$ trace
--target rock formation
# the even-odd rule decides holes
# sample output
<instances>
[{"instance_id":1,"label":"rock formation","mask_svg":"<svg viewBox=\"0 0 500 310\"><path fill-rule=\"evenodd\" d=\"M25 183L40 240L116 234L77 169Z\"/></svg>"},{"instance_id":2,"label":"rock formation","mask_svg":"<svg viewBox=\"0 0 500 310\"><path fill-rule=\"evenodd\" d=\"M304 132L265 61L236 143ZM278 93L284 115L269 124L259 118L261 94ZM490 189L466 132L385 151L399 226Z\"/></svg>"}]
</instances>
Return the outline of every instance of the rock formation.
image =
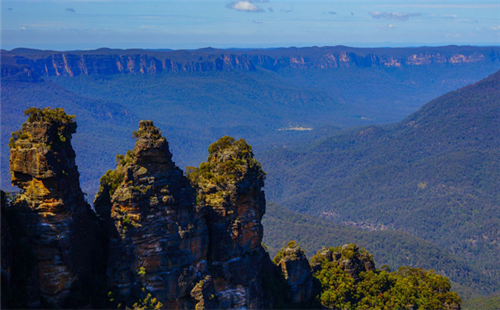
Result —
<instances>
[{"instance_id":1,"label":"rock formation","mask_svg":"<svg viewBox=\"0 0 500 310\"><path fill-rule=\"evenodd\" d=\"M243 139L237 140L226 136L210 146L207 162L202 163L198 169L190 171L189 177L198 189L198 202L206 211L207 224L210 238L208 252L208 260L215 288L219 308L223 309L244 308L258 309L263 307L264 301L260 274L263 260L267 254L262 247L263 227L260 221L265 212L265 198L262 189L265 176L260 165L253 156L251 147Z\"/></svg>"},{"instance_id":2,"label":"rock formation","mask_svg":"<svg viewBox=\"0 0 500 310\"><path fill-rule=\"evenodd\" d=\"M275 266L262 246L263 230L261 220L265 212L264 181L265 175L246 141L225 137L210 146L208 159L197 168L189 168L187 178L173 162L168 143L151 121L141 121L134 135L137 139L133 150L117 157L117 169L108 171L101 179L100 189L94 201L97 217L85 201L80 187L74 152L70 142L76 127L74 120L61 109L32 109L25 111L29 118L20 131L14 133L10 142L12 183L22 189L6 218L2 207L2 283L11 286L13 276L16 280L12 287L21 288L22 295L31 296L19 304L7 299L8 307L96 307L125 305L154 306L172 309L197 309L272 308L275 301L283 303L283 298L273 298L290 290L291 302L303 302L311 297L311 271L303 251L294 247L287 248L280 267ZM15 264L16 258L33 259L33 263ZM100 299L99 303L92 302L94 292ZM107 280L94 281L101 276ZM2 288L2 294L11 292ZM109 292L107 300L102 299Z\"/></svg>"},{"instance_id":3,"label":"rock formation","mask_svg":"<svg viewBox=\"0 0 500 310\"><path fill-rule=\"evenodd\" d=\"M313 276L311 267L305 253L295 241L290 241L287 246L281 249L278 255L279 261L277 262L285 278L290 291L288 298L291 301L295 303L305 302L311 299L313 287Z\"/></svg>"},{"instance_id":4,"label":"rock formation","mask_svg":"<svg viewBox=\"0 0 500 310\"><path fill-rule=\"evenodd\" d=\"M33 237L30 241L36 258L35 265L38 274L32 275L37 279L38 287L32 287L31 290L40 294L48 304L61 307L77 282L81 284L90 281L93 273L100 269L97 257L99 249L99 227L97 219L84 199L79 183L79 175L75 161L75 153L70 142L71 138L77 127L72 116L67 115L63 109L41 109L31 108L24 113L30 116L19 131L14 133L9 145L11 149L10 164L13 185L17 185L22 191L13 204L20 214L22 221Z\"/></svg>"},{"instance_id":5,"label":"rock formation","mask_svg":"<svg viewBox=\"0 0 500 310\"><path fill-rule=\"evenodd\" d=\"M137 139L134 149L123 156L117 156L117 168L113 171L108 171L101 181L101 188L95 200L95 209L107 223L109 238L107 276L108 283L117 294L118 299L132 303L138 300L142 288L149 292L169 309L192 307L191 292L198 281L202 280L207 271L206 259L208 239L208 232L203 214L196 206L196 193L183 173L173 162L168 143L151 121L140 121L139 130L133 133ZM195 299L200 295L195 292Z\"/></svg>"},{"instance_id":6,"label":"rock formation","mask_svg":"<svg viewBox=\"0 0 500 310\"><path fill-rule=\"evenodd\" d=\"M359 273L368 271L375 270L375 264L372 255L365 250L358 247L354 244L346 244L341 247L333 249L324 247L318 254L313 257L312 264L314 271L320 270L322 261L333 262L342 267L347 274L353 278L356 283L360 280Z\"/></svg>"}]
</instances>

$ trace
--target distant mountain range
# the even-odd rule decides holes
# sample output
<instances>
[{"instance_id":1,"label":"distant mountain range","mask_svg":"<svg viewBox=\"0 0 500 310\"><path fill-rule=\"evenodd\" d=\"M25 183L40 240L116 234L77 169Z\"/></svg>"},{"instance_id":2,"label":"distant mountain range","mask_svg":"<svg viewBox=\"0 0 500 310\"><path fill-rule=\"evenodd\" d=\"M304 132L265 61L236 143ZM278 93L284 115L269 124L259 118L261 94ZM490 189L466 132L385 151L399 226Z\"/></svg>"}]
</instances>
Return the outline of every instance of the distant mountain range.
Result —
<instances>
[{"instance_id":1,"label":"distant mountain range","mask_svg":"<svg viewBox=\"0 0 500 310\"><path fill-rule=\"evenodd\" d=\"M267 192L269 200L278 202L288 209L321 217L332 222L373 230L400 230L431 242L476 266L484 277L492 279L490 285L485 284L484 289L490 292L497 291L500 278L499 258L500 254L500 175L500 71L483 80L442 96L423 106L420 110L398 123L384 126L370 126L338 133L305 146L276 149L265 154L262 158L264 169L268 173Z\"/></svg>"},{"instance_id":2,"label":"distant mountain range","mask_svg":"<svg viewBox=\"0 0 500 310\"><path fill-rule=\"evenodd\" d=\"M482 47L460 46L405 48L354 48L343 46L333 47L283 48L271 49L221 50L208 48L191 51L184 50L158 51L134 49L123 50L115 49L102 49L87 51L71 51L67 52L47 51L19 48L11 51L2 51L3 57L14 57L16 65L26 65L32 68L41 76L67 76L113 74L157 74L163 72L197 72L242 70L254 71L261 68L277 72L289 69L328 69L346 67L366 68L371 67L390 67L425 66L441 64L464 64L496 62L500 61L500 47Z\"/></svg>"},{"instance_id":3,"label":"distant mountain range","mask_svg":"<svg viewBox=\"0 0 500 310\"><path fill-rule=\"evenodd\" d=\"M168 136L180 166L196 165L204 159L208 144L224 135L243 137L253 145L257 153L273 147L330 135L341 128L398 121L420 108L424 103L446 92L474 82L500 69L499 47L480 47L458 46L410 48L372 48L326 47L232 50L203 49L191 51L116 50L106 49L87 51L46 51L23 49L2 52L2 144L7 144L11 134L22 122L22 111L29 107L62 107L81 118L78 136L74 142L77 153L96 160L93 164L83 158L76 159L81 169L83 189L91 195L97 191L96 181L114 162L115 151L124 153L132 144L128 134L139 119L153 119ZM7 171L8 148L2 147L2 171ZM2 188L9 190L9 174L3 173L1 179ZM280 129L295 127L313 128L311 131L280 131Z\"/></svg>"}]
</instances>

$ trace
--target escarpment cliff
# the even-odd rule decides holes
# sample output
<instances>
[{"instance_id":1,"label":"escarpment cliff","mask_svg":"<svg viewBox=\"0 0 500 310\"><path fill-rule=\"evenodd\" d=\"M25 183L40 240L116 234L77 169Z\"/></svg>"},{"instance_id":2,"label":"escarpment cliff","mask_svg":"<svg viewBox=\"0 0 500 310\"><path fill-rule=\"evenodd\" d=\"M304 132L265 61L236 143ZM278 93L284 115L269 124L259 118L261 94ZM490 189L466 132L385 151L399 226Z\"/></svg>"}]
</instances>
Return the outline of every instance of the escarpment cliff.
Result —
<instances>
[{"instance_id":1,"label":"escarpment cliff","mask_svg":"<svg viewBox=\"0 0 500 310\"><path fill-rule=\"evenodd\" d=\"M28 306L47 306L66 307L71 306L68 300L71 292L77 290L77 286L88 285L102 268L98 256L100 252L100 227L97 218L85 201L79 183L79 175L75 161L75 153L70 142L77 126L72 117L68 115L61 109L41 109L31 108L24 113L29 117L20 130L12 134L12 138L9 145L11 149L10 166L13 184L18 186L22 191L12 203L21 221L15 230L26 230L29 237L24 244L34 256L34 261L30 262L23 276L34 279L26 285L35 297L29 296Z\"/></svg>"},{"instance_id":2,"label":"escarpment cliff","mask_svg":"<svg viewBox=\"0 0 500 310\"><path fill-rule=\"evenodd\" d=\"M438 65L456 65L474 63L500 63L500 49L496 47L476 47L472 48L465 46L427 47L401 49L367 48L354 48L343 46L329 47L285 48L268 50L254 49L240 51L234 50L221 50L209 48L190 51L183 50L175 51L121 50L100 49L91 51L80 51L60 52L17 49L2 54L5 63L10 63L33 69L39 75L45 77L114 74L158 74L164 72L191 72L232 71L236 70L253 71L259 68L275 71L291 69L326 69L350 67L366 68L371 67L400 67ZM2 76L12 74L17 71L9 67L2 71Z\"/></svg>"},{"instance_id":3,"label":"escarpment cliff","mask_svg":"<svg viewBox=\"0 0 500 310\"><path fill-rule=\"evenodd\" d=\"M123 156L117 156L117 169L109 172L101 179L101 188L95 200L95 208L107 223L109 238L107 276L108 282L117 299L133 303L143 288L149 292L169 309L192 308L191 291L197 281L202 280L207 271L206 257L208 240L207 228L203 214L196 206L196 193L183 173L174 163L166 140L151 121L140 121L139 130L134 133L137 139L134 149Z\"/></svg>"}]
</instances>

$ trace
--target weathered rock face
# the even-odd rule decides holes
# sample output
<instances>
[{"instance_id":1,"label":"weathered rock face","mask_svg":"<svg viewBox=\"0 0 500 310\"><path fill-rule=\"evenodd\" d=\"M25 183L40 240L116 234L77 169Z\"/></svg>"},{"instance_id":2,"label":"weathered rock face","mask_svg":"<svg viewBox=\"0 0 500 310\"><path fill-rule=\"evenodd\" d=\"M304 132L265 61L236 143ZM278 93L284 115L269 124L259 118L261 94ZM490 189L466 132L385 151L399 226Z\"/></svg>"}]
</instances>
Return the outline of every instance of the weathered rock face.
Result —
<instances>
[{"instance_id":1,"label":"weathered rock face","mask_svg":"<svg viewBox=\"0 0 500 310\"><path fill-rule=\"evenodd\" d=\"M303 250L294 242L290 242L287 246L281 250L281 259L278 263L286 280L291 292L289 298L293 303L305 302L311 299L313 286L313 274L307 258Z\"/></svg>"},{"instance_id":2,"label":"weathered rock face","mask_svg":"<svg viewBox=\"0 0 500 310\"><path fill-rule=\"evenodd\" d=\"M217 308L217 303L215 297L215 293L216 295L214 284L211 276L206 276L204 279L197 283L189 295L196 301L195 310L213 309Z\"/></svg>"},{"instance_id":3,"label":"weathered rock face","mask_svg":"<svg viewBox=\"0 0 500 310\"><path fill-rule=\"evenodd\" d=\"M264 256L269 254L262 249L263 228L261 221L265 211L265 198L262 190L264 178L264 174L259 163L255 160L250 146L242 139L237 141L229 137L224 137L209 147L209 156L207 162L201 164L199 168L190 173L191 180L198 188L198 196L199 202L206 210L206 216L210 239L208 251L208 260L215 287L218 304L218 308L224 309L239 308L251 308L255 309L263 307L263 295L260 274Z\"/></svg>"},{"instance_id":4,"label":"weathered rock face","mask_svg":"<svg viewBox=\"0 0 500 310\"><path fill-rule=\"evenodd\" d=\"M1 308L5 309L4 301L5 299L5 288L11 286L11 278L13 262L13 251L12 236L9 224L6 218L6 208L7 202L5 193L1 190L1 266L1 284L2 289Z\"/></svg>"},{"instance_id":5,"label":"weathered rock face","mask_svg":"<svg viewBox=\"0 0 500 310\"><path fill-rule=\"evenodd\" d=\"M202 211L196 208L196 193L183 173L173 162L168 143L151 121L140 121L138 132L133 133L137 136L135 148L124 156L117 156L118 163L116 171L109 171L101 180L101 188L95 200L95 209L108 223L109 242L107 274L108 282L124 301L135 302L136 294L143 287L168 308L192 308L195 302L190 295L195 284L202 279L207 269L206 259L208 239L208 233Z\"/></svg>"},{"instance_id":6,"label":"weathered rock face","mask_svg":"<svg viewBox=\"0 0 500 310\"><path fill-rule=\"evenodd\" d=\"M20 210L22 221L34 237L31 241L36 260L38 272L38 287L31 290L38 290L48 303L61 306L68 295L76 281L83 283L88 280L98 267L96 257L99 245L98 235L99 229L97 219L84 199L79 183L79 175L75 161L75 154L70 142L72 134L76 132L76 124L71 116L66 115L62 109L33 109L25 111L29 116L28 121L22 125L22 130L14 133L9 146L11 147L10 168L12 176L12 183L23 190L12 205Z\"/></svg>"}]
</instances>

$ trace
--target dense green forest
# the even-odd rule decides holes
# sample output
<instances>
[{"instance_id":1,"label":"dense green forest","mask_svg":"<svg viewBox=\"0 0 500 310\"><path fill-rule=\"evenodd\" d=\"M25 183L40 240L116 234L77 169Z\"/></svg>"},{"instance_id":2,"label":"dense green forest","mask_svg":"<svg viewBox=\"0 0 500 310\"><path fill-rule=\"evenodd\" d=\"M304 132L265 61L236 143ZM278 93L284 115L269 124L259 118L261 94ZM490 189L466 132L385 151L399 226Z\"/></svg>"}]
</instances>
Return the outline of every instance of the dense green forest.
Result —
<instances>
[{"instance_id":1,"label":"dense green forest","mask_svg":"<svg viewBox=\"0 0 500 310\"><path fill-rule=\"evenodd\" d=\"M367 251L353 244L347 244L341 247L331 247L327 250L334 256L330 259L325 257L323 253L318 253L312 257L311 261L316 270L314 276L322 286L318 298L323 306L333 309L441 309L460 309L461 299L456 293L450 291L451 286L448 278L438 275L432 270L426 270L421 268L401 267L396 271L391 272L390 267L386 265L379 269L368 267L373 261L372 255ZM360 272L356 270L364 270Z\"/></svg>"},{"instance_id":2,"label":"dense green forest","mask_svg":"<svg viewBox=\"0 0 500 310\"><path fill-rule=\"evenodd\" d=\"M463 308L463 309L468 310L495 310L500 308L500 294L495 294L493 295L484 297L480 297L468 300L464 303Z\"/></svg>"},{"instance_id":3,"label":"dense green forest","mask_svg":"<svg viewBox=\"0 0 500 310\"><path fill-rule=\"evenodd\" d=\"M488 293L488 287L500 286L500 282L490 277L483 275L473 262L468 261L430 242L401 231L384 230L380 231L369 231L337 223L309 215L298 213L287 209L274 203L269 203L262 222L264 226L264 243L268 248L270 253L273 257L283 245L284 240L296 240L310 257L324 246L330 244L334 245L354 243L374 254L376 266L389 265L395 270L403 266L412 266L435 270L440 274L449 277L453 284L453 290L458 292L464 299L475 295Z\"/></svg>"},{"instance_id":4,"label":"dense green forest","mask_svg":"<svg viewBox=\"0 0 500 310\"><path fill-rule=\"evenodd\" d=\"M297 211L327 218L335 222L358 226L383 227L393 230L401 230L429 241L466 260L473 262L485 276L491 276L495 283L500 280L500 272L498 268L500 216L498 189L500 184L498 155L500 151L500 88L500 73L496 73L485 80L435 99L400 123L386 126L373 126L337 134L307 147L288 148L267 153L263 157L263 166L268 174L267 193L269 200L280 202L283 206ZM488 285L485 290L496 291L500 286Z\"/></svg>"},{"instance_id":5,"label":"dense green forest","mask_svg":"<svg viewBox=\"0 0 500 310\"><path fill-rule=\"evenodd\" d=\"M462 301L458 294L452 291L449 279L438 274L433 270L403 266L394 271L387 264L377 268L374 264L373 254L355 244L349 243L334 248L325 246L310 259L309 264L305 262L312 270L311 282L305 281L295 293L302 294L310 287L312 298L308 301L302 301L299 305L290 303L285 294L276 294L279 287L283 287L283 278L275 274L267 274L264 278L264 283L274 283L268 289L275 294L276 308L283 309L318 309L322 308L335 309L459 309ZM286 270L293 271L293 266L302 266L307 259L304 252L296 241L291 241L282 247L273 259L273 263Z\"/></svg>"}]
</instances>

